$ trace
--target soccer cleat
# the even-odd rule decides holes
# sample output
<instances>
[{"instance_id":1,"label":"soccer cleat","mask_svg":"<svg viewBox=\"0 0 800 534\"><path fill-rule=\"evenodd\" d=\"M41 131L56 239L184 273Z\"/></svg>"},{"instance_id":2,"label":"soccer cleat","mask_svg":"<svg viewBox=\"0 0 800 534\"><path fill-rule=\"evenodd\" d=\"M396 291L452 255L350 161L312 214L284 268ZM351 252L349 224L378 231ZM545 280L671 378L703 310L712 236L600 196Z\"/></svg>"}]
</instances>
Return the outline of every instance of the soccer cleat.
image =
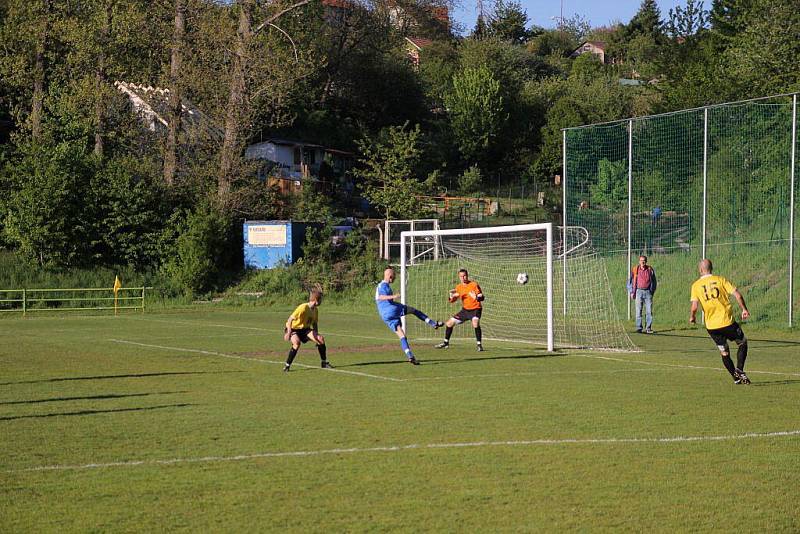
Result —
<instances>
[{"instance_id":1,"label":"soccer cleat","mask_svg":"<svg viewBox=\"0 0 800 534\"><path fill-rule=\"evenodd\" d=\"M285 364L284 369L283 367L283 372L289 372L291 367L290 364Z\"/></svg>"},{"instance_id":2,"label":"soccer cleat","mask_svg":"<svg viewBox=\"0 0 800 534\"><path fill-rule=\"evenodd\" d=\"M434 348L441 349L449 348L449 342L445 341L444 341L440 343L434 346L436 347Z\"/></svg>"},{"instance_id":3,"label":"soccer cleat","mask_svg":"<svg viewBox=\"0 0 800 534\"><path fill-rule=\"evenodd\" d=\"M477 348L475 349L479 352L483 352L484 350L482 344L477 344L476 346Z\"/></svg>"},{"instance_id":4,"label":"soccer cleat","mask_svg":"<svg viewBox=\"0 0 800 534\"><path fill-rule=\"evenodd\" d=\"M639 328L634 332L638 333L642 333L642 329L640 328Z\"/></svg>"},{"instance_id":5,"label":"soccer cleat","mask_svg":"<svg viewBox=\"0 0 800 534\"><path fill-rule=\"evenodd\" d=\"M647 328L649 329L646 329L645 333L648 334L654 334L654 332L651 328Z\"/></svg>"},{"instance_id":6,"label":"soccer cleat","mask_svg":"<svg viewBox=\"0 0 800 534\"><path fill-rule=\"evenodd\" d=\"M420 365L420 363L413 357L412 357L408 359L408 362L413 365Z\"/></svg>"},{"instance_id":7,"label":"soccer cleat","mask_svg":"<svg viewBox=\"0 0 800 534\"><path fill-rule=\"evenodd\" d=\"M321 368L326 369L333 369L333 367L327 360L323 360L321 363Z\"/></svg>"},{"instance_id":8,"label":"soccer cleat","mask_svg":"<svg viewBox=\"0 0 800 534\"><path fill-rule=\"evenodd\" d=\"M436 321L435 326L434 324L434 329L438 329L445 325L444 324L442 321Z\"/></svg>"},{"instance_id":9,"label":"soccer cleat","mask_svg":"<svg viewBox=\"0 0 800 534\"><path fill-rule=\"evenodd\" d=\"M750 380L747 376L742 370L737 369L735 370L734 383L737 384L742 384L747 385L752 384Z\"/></svg>"}]
</instances>

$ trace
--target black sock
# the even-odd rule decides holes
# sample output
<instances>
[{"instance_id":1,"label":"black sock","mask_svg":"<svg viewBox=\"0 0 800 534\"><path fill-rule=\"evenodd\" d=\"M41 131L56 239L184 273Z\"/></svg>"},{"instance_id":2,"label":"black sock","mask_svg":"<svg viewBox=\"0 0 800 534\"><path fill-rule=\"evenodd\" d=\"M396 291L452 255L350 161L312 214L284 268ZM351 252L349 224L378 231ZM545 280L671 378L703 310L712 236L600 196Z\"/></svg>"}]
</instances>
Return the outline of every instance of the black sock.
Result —
<instances>
[{"instance_id":1,"label":"black sock","mask_svg":"<svg viewBox=\"0 0 800 534\"><path fill-rule=\"evenodd\" d=\"M748 348L747 340L745 341L738 347L737 354L737 368L742 371L744 370L745 361L747 356Z\"/></svg>"},{"instance_id":2,"label":"black sock","mask_svg":"<svg viewBox=\"0 0 800 534\"><path fill-rule=\"evenodd\" d=\"M453 332L453 327L446 327L445 336L445 342L449 343L450 338Z\"/></svg>"},{"instance_id":3,"label":"black sock","mask_svg":"<svg viewBox=\"0 0 800 534\"><path fill-rule=\"evenodd\" d=\"M728 371L732 377L735 377L735 369L733 365L733 363L730 357L731 356L722 356L722 360L725 367Z\"/></svg>"},{"instance_id":4,"label":"black sock","mask_svg":"<svg viewBox=\"0 0 800 534\"><path fill-rule=\"evenodd\" d=\"M317 346L318 351L321 359L322 361L326 361L326 344L322 344Z\"/></svg>"},{"instance_id":5,"label":"black sock","mask_svg":"<svg viewBox=\"0 0 800 534\"><path fill-rule=\"evenodd\" d=\"M481 344L482 340L482 332L480 327L477 327L473 330L475 330L475 335L477 343L477 344Z\"/></svg>"},{"instance_id":6,"label":"black sock","mask_svg":"<svg viewBox=\"0 0 800 534\"><path fill-rule=\"evenodd\" d=\"M286 361L286 365L291 365L298 351L297 349L293 348L291 348L288 353L287 359Z\"/></svg>"}]
</instances>

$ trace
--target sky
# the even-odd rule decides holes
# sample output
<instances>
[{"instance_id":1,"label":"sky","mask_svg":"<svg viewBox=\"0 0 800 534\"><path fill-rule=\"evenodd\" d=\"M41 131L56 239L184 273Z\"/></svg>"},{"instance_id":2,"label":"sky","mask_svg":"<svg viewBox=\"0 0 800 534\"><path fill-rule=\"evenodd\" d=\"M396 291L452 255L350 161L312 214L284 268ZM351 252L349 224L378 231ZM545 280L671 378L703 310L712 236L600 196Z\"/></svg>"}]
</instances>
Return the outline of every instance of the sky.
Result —
<instances>
[{"instance_id":1,"label":"sky","mask_svg":"<svg viewBox=\"0 0 800 534\"><path fill-rule=\"evenodd\" d=\"M592 27L605 26L615 22L627 23L637 11L641 4L641 0L518 0L527 13L530 24L547 28L553 28L557 26L557 21L563 11L563 17L569 18L578 13L590 22ZM468 34L474 27L477 16L477 0L459 0L460 4L453 13L455 19L463 26ZM683 6L685 2L678 0L657 0L661 13L662 19L666 18L669 10L677 5ZM490 11L494 4L493 0L483 0L485 11Z\"/></svg>"}]
</instances>

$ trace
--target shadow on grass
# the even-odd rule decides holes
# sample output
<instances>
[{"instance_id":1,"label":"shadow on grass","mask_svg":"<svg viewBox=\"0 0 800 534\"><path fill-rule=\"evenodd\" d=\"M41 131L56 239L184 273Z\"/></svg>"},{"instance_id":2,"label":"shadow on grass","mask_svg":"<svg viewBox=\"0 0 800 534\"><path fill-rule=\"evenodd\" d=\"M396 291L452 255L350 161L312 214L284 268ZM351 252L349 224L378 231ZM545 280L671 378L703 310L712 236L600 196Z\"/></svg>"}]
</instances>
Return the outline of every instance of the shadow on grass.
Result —
<instances>
[{"instance_id":1,"label":"shadow on grass","mask_svg":"<svg viewBox=\"0 0 800 534\"><path fill-rule=\"evenodd\" d=\"M167 392L137 393L131 394L110 394L89 396L69 397L61 397L51 398L20 401L14 401L0 402L0 405L9 405L32 404L51 402L57 402L79 400L93 400L114 399L134 397L141 397L153 395L162 395L188 393L185 391L169 391Z\"/></svg>"},{"instance_id":2,"label":"shadow on grass","mask_svg":"<svg viewBox=\"0 0 800 534\"><path fill-rule=\"evenodd\" d=\"M418 359L422 365L434 365L485 361L508 360L523 360L535 358L545 358L565 356L566 354L556 351L552 353L543 353L516 355L482 356L445 359ZM337 368L356 367L374 365L384 365L399 364L408 365L407 361L402 359L387 361L369 361L337 366Z\"/></svg>"},{"instance_id":3,"label":"shadow on grass","mask_svg":"<svg viewBox=\"0 0 800 534\"><path fill-rule=\"evenodd\" d=\"M690 331L692 330L675 329L659 330L654 334L648 334L648 336L653 336L674 337L695 339L708 338L708 333L704 330L698 330L696 335L690 335L674 333L672 332ZM781 347L800 346L800 341L793 341L782 339L778 340L774 339L766 339L754 338L747 336L748 341L753 341L772 344L772 346Z\"/></svg>"},{"instance_id":4,"label":"shadow on grass","mask_svg":"<svg viewBox=\"0 0 800 534\"><path fill-rule=\"evenodd\" d=\"M775 380L777 381L754 382L749 385L752 387L777 386L797 384L800 384L800 380Z\"/></svg>"},{"instance_id":5,"label":"shadow on grass","mask_svg":"<svg viewBox=\"0 0 800 534\"><path fill-rule=\"evenodd\" d=\"M179 408L193 406L192 404L185 403L181 404L176 404L134 408L128 408L101 410L86 410L71 412L66 412L46 414L15 416L0 417L0 421L6 421L23 419L40 418L93 415L101 414L155 410L169 408Z\"/></svg>"},{"instance_id":6,"label":"shadow on grass","mask_svg":"<svg viewBox=\"0 0 800 534\"><path fill-rule=\"evenodd\" d=\"M145 373L114 375L85 376L75 377L63 377L37 380L33 380L13 382L6 382L0 383L0 385L29 384L68 381L91 380L113 379L122 378L142 378L162 376L185 375L208 374L238 373L244 371L191 371L187 372L173 372Z\"/></svg>"}]
</instances>

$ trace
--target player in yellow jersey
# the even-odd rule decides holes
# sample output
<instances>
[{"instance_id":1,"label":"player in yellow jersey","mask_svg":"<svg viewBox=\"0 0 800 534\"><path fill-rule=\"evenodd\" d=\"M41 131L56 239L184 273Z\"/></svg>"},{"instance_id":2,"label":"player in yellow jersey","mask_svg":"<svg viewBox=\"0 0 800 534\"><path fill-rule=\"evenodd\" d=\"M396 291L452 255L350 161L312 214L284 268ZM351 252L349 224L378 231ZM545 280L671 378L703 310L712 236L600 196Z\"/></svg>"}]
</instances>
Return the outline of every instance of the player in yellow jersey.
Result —
<instances>
[{"instance_id":1,"label":"player in yellow jersey","mask_svg":"<svg viewBox=\"0 0 800 534\"><path fill-rule=\"evenodd\" d=\"M318 331L318 307L321 305L323 294L320 290L315 289L310 292L309 301L298 306L286 321L284 339L291 342L292 346L289 352L283 371L288 372L300 346L310 340L316 344L320 356L322 368L332 368L326 357L326 347L324 338Z\"/></svg>"},{"instance_id":2,"label":"player in yellow jersey","mask_svg":"<svg viewBox=\"0 0 800 534\"><path fill-rule=\"evenodd\" d=\"M482 344L482 334L480 326L480 319L482 312L482 303L484 300L484 296L478 283L469 279L469 275L467 269L462 269L458 271L460 282L455 288L450 290L448 302L453 303L461 299L462 305L462 309L456 314L445 322L446 329L444 341L434 347L442 349L449 347L449 341L453 331L454 326L463 322L471 321L475 334L477 345L477 350L480 352L484 350Z\"/></svg>"},{"instance_id":3,"label":"player in yellow jersey","mask_svg":"<svg viewBox=\"0 0 800 534\"><path fill-rule=\"evenodd\" d=\"M748 319L750 314L745 304L743 296L733 284L722 276L712 274L713 269L712 262L707 259L702 259L698 266L700 277L691 287L691 309L689 321L693 325L696 321L696 313L700 305L705 315L705 325L710 336L716 344L721 354L724 365L733 378L735 384L750 384L750 380L744 372L744 367L748 349L747 340L740 326L734 319L729 295L734 296L742 311L742 320ZM734 341L738 347L736 368L731 360L728 341Z\"/></svg>"}]
</instances>

